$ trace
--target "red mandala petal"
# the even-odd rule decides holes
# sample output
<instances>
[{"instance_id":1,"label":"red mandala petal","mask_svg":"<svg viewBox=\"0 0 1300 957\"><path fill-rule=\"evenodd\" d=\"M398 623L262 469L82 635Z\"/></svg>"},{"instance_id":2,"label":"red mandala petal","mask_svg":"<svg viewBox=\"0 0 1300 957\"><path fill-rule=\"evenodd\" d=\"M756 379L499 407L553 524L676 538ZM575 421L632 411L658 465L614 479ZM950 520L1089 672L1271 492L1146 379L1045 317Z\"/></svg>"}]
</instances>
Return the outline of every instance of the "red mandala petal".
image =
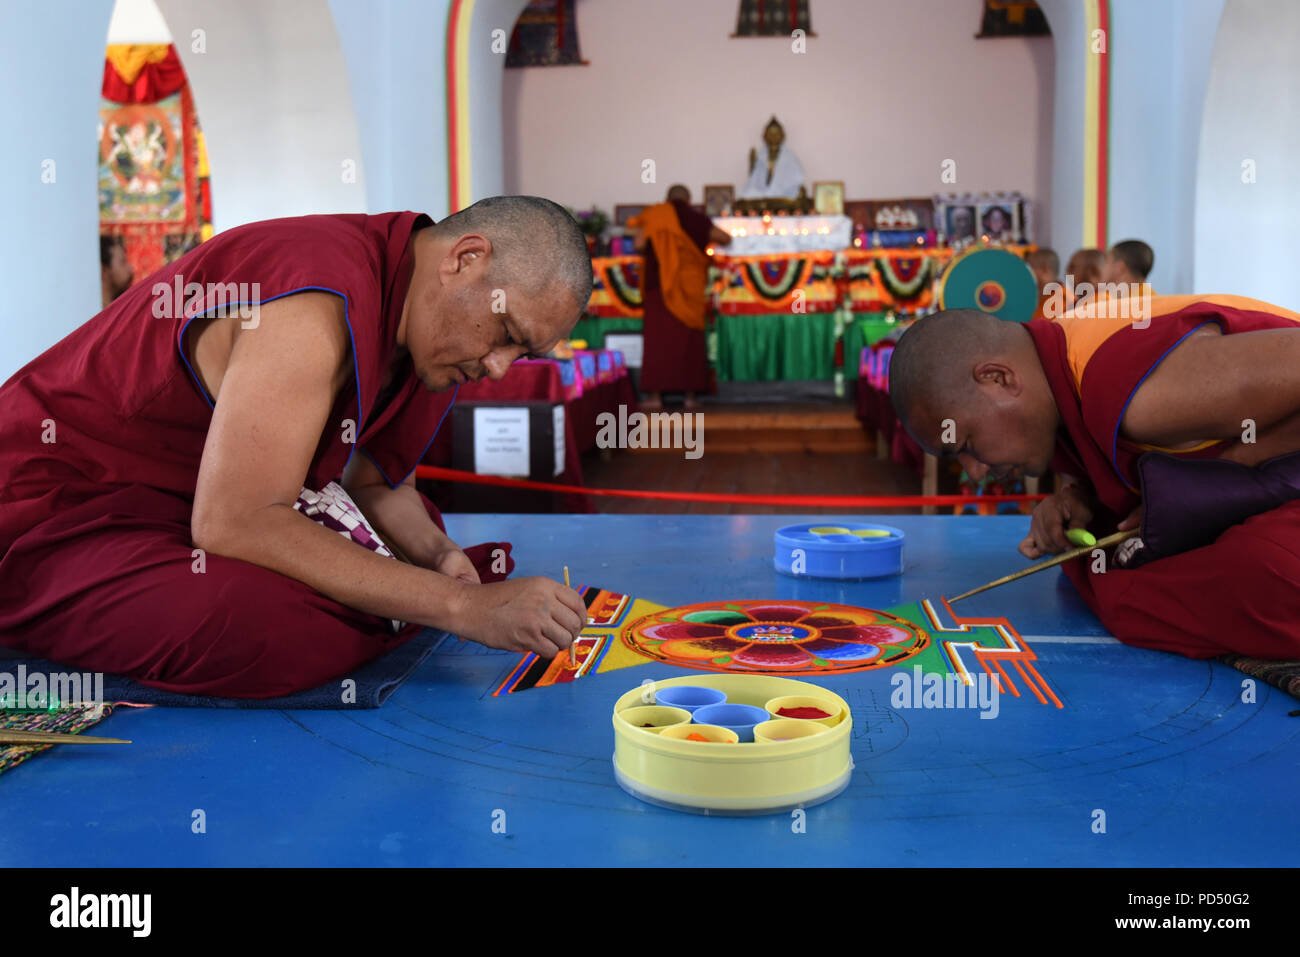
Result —
<instances>
[{"instance_id":1,"label":"red mandala petal","mask_svg":"<svg viewBox=\"0 0 1300 957\"><path fill-rule=\"evenodd\" d=\"M795 605L766 604L748 606L745 610L751 619L758 621L795 621L807 613L807 608Z\"/></svg>"},{"instance_id":2,"label":"red mandala petal","mask_svg":"<svg viewBox=\"0 0 1300 957\"><path fill-rule=\"evenodd\" d=\"M703 639L723 636L725 630L724 626L709 624L669 622L650 625L639 630L640 634L650 640L680 640Z\"/></svg>"},{"instance_id":3,"label":"red mandala petal","mask_svg":"<svg viewBox=\"0 0 1300 957\"><path fill-rule=\"evenodd\" d=\"M904 628L891 625L857 625L849 627L835 627L821 630L822 637L841 641L864 642L878 645L883 644L894 644L908 641L914 637L913 633Z\"/></svg>"},{"instance_id":4,"label":"red mandala petal","mask_svg":"<svg viewBox=\"0 0 1300 957\"><path fill-rule=\"evenodd\" d=\"M725 654L732 654L740 646L734 639L722 637L719 638L667 641L657 649L663 656L695 660L706 660Z\"/></svg>"},{"instance_id":5,"label":"red mandala petal","mask_svg":"<svg viewBox=\"0 0 1300 957\"><path fill-rule=\"evenodd\" d=\"M733 659L736 663L759 668L786 669L807 667L811 664L812 658L797 645L755 644L734 654Z\"/></svg>"}]
</instances>

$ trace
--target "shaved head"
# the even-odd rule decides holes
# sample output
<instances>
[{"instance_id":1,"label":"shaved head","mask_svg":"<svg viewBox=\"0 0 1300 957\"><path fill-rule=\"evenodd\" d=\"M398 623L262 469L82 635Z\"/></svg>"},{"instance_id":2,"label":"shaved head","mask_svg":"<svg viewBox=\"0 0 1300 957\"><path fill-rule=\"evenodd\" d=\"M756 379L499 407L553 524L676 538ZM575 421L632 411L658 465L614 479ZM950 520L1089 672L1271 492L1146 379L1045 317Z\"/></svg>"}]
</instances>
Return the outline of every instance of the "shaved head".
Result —
<instances>
[{"instance_id":1,"label":"shaved head","mask_svg":"<svg viewBox=\"0 0 1300 957\"><path fill-rule=\"evenodd\" d=\"M533 196L500 196L486 198L438 222L434 228L438 236L452 241L461 236L478 233L488 239L492 246L492 267L491 280L502 286L509 285L533 295L555 282L562 283L572 294L580 309L586 306L593 288L593 272L586 239L574 218L561 206L547 199Z\"/></svg>"},{"instance_id":2,"label":"shaved head","mask_svg":"<svg viewBox=\"0 0 1300 957\"><path fill-rule=\"evenodd\" d=\"M955 408L969 404L976 387L970 370L979 360L1006 354L1019 332L1014 324L974 309L955 309L922 317L903 333L890 359L889 380L891 400L898 416L905 423L918 414L949 417Z\"/></svg>"},{"instance_id":3,"label":"shaved head","mask_svg":"<svg viewBox=\"0 0 1300 957\"><path fill-rule=\"evenodd\" d=\"M681 184L674 184L669 188L666 198L668 202L677 201L690 204L690 192L688 188Z\"/></svg>"},{"instance_id":4,"label":"shaved head","mask_svg":"<svg viewBox=\"0 0 1300 957\"><path fill-rule=\"evenodd\" d=\"M1043 474L1052 458L1059 415L1034 342L1024 325L1000 319L975 309L947 310L919 319L902 334L889 362L889 385L892 404L903 425L924 449L935 454L956 453L968 473L977 480L985 475L1014 476Z\"/></svg>"}]
</instances>

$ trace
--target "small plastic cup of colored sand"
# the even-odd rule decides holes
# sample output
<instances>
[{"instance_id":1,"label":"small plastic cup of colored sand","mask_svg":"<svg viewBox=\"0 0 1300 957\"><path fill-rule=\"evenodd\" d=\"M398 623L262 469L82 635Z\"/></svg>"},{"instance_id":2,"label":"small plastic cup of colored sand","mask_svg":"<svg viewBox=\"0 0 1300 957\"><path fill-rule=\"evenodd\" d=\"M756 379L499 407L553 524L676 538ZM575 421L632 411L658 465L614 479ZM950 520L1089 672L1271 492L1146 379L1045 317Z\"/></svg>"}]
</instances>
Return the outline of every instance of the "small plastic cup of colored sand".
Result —
<instances>
[{"instance_id":1,"label":"small plastic cup of colored sand","mask_svg":"<svg viewBox=\"0 0 1300 957\"><path fill-rule=\"evenodd\" d=\"M1091 547L1096 545L1096 537L1083 528L1074 528L1066 531L1067 540L1077 547Z\"/></svg>"},{"instance_id":2,"label":"small plastic cup of colored sand","mask_svg":"<svg viewBox=\"0 0 1300 957\"><path fill-rule=\"evenodd\" d=\"M619 717L635 727L657 734L668 727L689 724L691 720L691 713L681 708L656 705L632 707L619 712Z\"/></svg>"},{"instance_id":3,"label":"small plastic cup of colored sand","mask_svg":"<svg viewBox=\"0 0 1300 957\"><path fill-rule=\"evenodd\" d=\"M706 743L739 743L740 737L735 731L729 728L713 725L692 723L684 725L676 725L662 729L660 736L665 739Z\"/></svg>"},{"instance_id":4,"label":"small plastic cup of colored sand","mask_svg":"<svg viewBox=\"0 0 1300 957\"><path fill-rule=\"evenodd\" d=\"M692 713L702 707L726 702L726 694L718 689L697 686L678 685L655 688L655 703L660 705L683 709Z\"/></svg>"},{"instance_id":5,"label":"small plastic cup of colored sand","mask_svg":"<svg viewBox=\"0 0 1300 957\"><path fill-rule=\"evenodd\" d=\"M776 719L756 725L753 730L756 743L771 743L806 738L828 733L826 726L815 721L792 719Z\"/></svg>"},{"instance_id":6,"label":"small plastic cup of colored sand","mask_svg":"<svg viewBox=\"0 0 1300 957\"><path fill-rule=\"evenodd\" d=\"M753 742L753 727L771 718L765 710L756 706L740 704L716 704L698 708L693 715L693 720L698 723L729 728L737 734L741 742Z\"/></svg>"},{"instance_id":7,"label":"small plastic cup of colored sand","mask_svg":"<svg viewBox=\"0 0 1300 957\"><path fill-rule=\"evenodd\" d=\"M831 727L841 722L841 709L831 702L817 697L792 695L773 698L766 703L765 710L774 719L802 720L819 723Z\"/></svg>"}]
</instances>

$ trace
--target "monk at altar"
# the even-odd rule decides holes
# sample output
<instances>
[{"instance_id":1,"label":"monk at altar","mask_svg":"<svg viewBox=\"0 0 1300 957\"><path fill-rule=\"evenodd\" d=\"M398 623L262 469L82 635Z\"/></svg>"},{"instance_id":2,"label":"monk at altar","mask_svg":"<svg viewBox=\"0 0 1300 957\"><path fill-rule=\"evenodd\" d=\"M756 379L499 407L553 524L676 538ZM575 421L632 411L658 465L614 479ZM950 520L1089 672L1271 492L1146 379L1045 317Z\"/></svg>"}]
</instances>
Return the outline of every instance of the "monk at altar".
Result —
<instances>
[{"instance_id":1,"label":"monk at altar","mask_svg":"<svg viewBox=\"0 0 1300 957\"><path fill-rule=\"evenodd\" d=\"M909 431L927 451L954 453L972 477L1042 475L1049 467L1068 479L1062 490L1038 505L1020 551L1030 560L1067 550L1066 529L1086 527L1099 538L1118 529L1141 529L1138 537L1122 543L1113 555L1085 555L1061 567L1108 630L1123 642L1200 658L1231 652L1268 659L1300 659L1300 424L1300 315L1260 301L1231 296L1152 296L1151 314L1136 321L1104 297L1053 322L1011 323L971 310L953 310L920 319L903 334L890 362L892 402Z\"/></svg>"},{"instance_id":2,"label":"monk at altar","mask_svg":"<svg viewBox=\"0 0 1300 957\"><path fill-rule=\"evenodd\" d=\"M545 578L502 580L512 567L505 542L463 550L447 536L437 509L415 489L414 471L448 411L459 384L486 376L501 379L515 358L545 352L572 329L592 290L592 272L584 236L564 208L535 196L487 198L437 224L417 213L312 216L255 223L225 231L126 291L105 310L24 367L0 391L0 645L86 670L122 674L167 691L256 699L290 694L345 675L431 626L498 648L554 656L579 634L586 610L577 592Z\"/></svg>"},{"instance_id":3,"label":"monk at altar","mask_svg":"<svg viewBox=\"0 0 1300 957\"><path fill-rule=\"evenodd\" d=\"M628 223L635 230L634 247L644 255L642 286L643 313L643 353L640 381L641 391L648 393L645 408L661 408L663 392L684 392L686 408L697 408L696 395L711 388L705 335L708 258L705 251L710 244L724 245L730 242L730 235L712 224L712 219L690 207L690 191L681 184L670 187L665 202L649 207Z\"/></svg>"}]
</instances>

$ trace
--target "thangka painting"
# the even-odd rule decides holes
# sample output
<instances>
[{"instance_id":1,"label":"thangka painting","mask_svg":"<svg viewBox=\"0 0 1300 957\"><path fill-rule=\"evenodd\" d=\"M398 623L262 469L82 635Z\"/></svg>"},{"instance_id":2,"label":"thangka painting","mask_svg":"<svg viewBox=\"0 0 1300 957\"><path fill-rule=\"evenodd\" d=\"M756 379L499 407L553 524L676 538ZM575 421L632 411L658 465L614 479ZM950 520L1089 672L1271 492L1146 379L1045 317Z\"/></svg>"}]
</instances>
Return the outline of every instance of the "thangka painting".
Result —
<instances>
[{"instance_id":1,"label":"thangka painting","mask_svg":"<svg viewBox=\"0 0 1300 957\"><path fill-rule=\"evenodd\" d=\"M189 218L181 94L177 93L153 103L122 104L101 100L99 140L99 199L102 224L123 225L142 223L185 223Z\"/></svg>"},{"instance_id":2,"label":"thangka painting","mask_svg":"<svg viewBox=\"0 0 1300 957\"><path fill-rule=\"evenodd\" d=\"M947 601L928 599L882 611L823 602L770 599L712 601L673 608L597 587L580 587L590 620L572 648L549 660L529 653L511 665L492 691L494 696L571 682L592 674L657 662L699 671L776 675L789 677L826 676L900 667L942 676L951 675L969 686L983 673L1005 694L1035 699L1041 704L1062 708L1062 702L1036 668L1036 655L1006 618L956 617Z\"/></svg>"},{"instance_id":3,"label":"thangka painting","mask_svg":"<svg viewBox=\"0 0 1300 957\"><path fill-rule=\"evenodd\" d=\"M506 67L520 67L580 64L587 62L581 58L573 0L530 0L516 22L507 51Z\"/></svg>"},{"instance_id":4,"label":"thangka painting","mask_svg":"<svg viewBox=\"0 0 1300 957\"><path fill-rule=\"evenodd\" d=\"M794 29L802 29L806 35L812 35L810 0L741 0L737 16L736 37L767 36L780 36L789 37Z\"/></svg>"}]
</instances>

